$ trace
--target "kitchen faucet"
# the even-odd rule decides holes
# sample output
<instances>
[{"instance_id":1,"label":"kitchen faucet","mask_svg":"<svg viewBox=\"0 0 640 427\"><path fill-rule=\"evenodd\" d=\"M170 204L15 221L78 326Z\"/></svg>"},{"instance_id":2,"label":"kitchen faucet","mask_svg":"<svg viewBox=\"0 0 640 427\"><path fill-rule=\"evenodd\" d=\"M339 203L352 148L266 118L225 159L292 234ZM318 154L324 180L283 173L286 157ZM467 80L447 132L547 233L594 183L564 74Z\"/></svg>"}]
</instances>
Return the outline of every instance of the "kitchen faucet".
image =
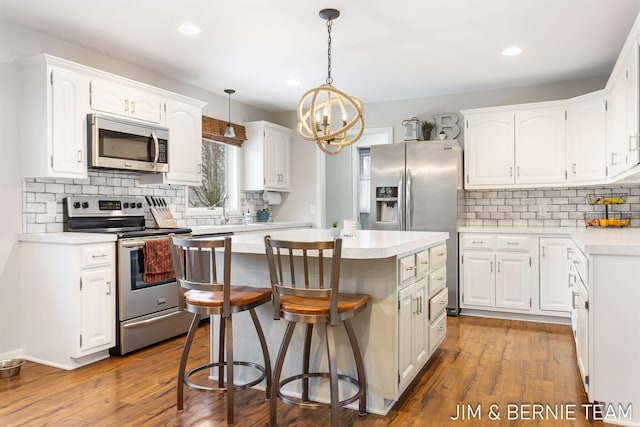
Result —
<instances>
[{"instance_id":1,"label":"kitchen faucet","mask_svg":"<svg viewBox=\"0 0 640 427\"><path fill-rule=\"evenodd\" d=\"M222 224L224 225L228 224L229 219L226 212L226 200L230 197L225 193L223 193L218 202L213 205L209 207L209 209L213 209L215 207L221 207L222 209Z\"/></svg>"}]
</instances>

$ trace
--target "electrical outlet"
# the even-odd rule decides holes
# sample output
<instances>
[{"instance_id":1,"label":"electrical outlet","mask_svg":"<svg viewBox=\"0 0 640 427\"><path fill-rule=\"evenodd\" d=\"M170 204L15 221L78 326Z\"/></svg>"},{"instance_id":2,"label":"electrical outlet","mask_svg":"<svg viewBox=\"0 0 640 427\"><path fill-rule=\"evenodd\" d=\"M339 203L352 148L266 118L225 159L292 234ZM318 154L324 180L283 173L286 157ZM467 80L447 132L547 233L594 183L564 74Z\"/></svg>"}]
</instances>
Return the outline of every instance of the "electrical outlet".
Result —
<instances>
[{"instance_id":1,"label":"electrical outlet","mask_svg":"<svg viewBox=\"0 0 640 427\"><path fill-rule=\"evenodd\" d=\"M55 218L57 211L57 205L55 201L50 201L46 202L46 214L47 216Z\"/></svg>"},{"instance_id":2,"label":"electrical outlet","mask_svg":"<svg viewBox=\"0 0 640 427\"><path fill-rule=\"evenodd\" d=\"M541 217L545 217L548 215L547 206L546 204L543 204L539 205L539 214Z\"/></svg>"}]
</instances>

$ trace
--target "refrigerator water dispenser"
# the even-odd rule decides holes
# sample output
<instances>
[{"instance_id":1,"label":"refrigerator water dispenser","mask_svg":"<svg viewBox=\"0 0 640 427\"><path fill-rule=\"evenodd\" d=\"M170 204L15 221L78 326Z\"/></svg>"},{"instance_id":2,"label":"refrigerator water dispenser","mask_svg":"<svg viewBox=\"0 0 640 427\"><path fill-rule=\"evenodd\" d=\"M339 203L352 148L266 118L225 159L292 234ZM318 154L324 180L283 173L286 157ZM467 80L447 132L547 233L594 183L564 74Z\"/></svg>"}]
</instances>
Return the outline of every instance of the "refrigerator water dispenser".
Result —
<instances>
[{"instance_id":1,"label":"refrigerator water dispenser","mask_svg":"<svg viewBox=\"0 0 640 427\"><path fill-rule=\"evenodd\" d=\"M392 187L376 187L376 222L393 223L397 223L399 218L398 213L398 186Z\"/></svg>"}]
</instances>

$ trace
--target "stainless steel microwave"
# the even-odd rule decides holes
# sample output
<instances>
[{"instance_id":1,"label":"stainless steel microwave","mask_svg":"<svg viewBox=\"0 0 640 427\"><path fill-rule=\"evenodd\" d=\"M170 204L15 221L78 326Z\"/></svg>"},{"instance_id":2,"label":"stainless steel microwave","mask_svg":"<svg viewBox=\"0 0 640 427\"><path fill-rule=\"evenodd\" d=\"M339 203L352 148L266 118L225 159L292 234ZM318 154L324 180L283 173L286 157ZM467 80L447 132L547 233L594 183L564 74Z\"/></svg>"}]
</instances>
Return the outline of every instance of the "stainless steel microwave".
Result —
<instances>
[{"instance_id":1,"label":"stainless steel microwave","mask_svg":"<svg viewBox=\"0 0 640 427\"><path fill-rule=\"evenodd\" d=\"M143 172L169 172L168 157L169 129L151 124L146 124L99 114L89 114L87 118L88 149L90 162L89 166L95 168L103 168L138 171Z\"/></svg>"}]
</instances>

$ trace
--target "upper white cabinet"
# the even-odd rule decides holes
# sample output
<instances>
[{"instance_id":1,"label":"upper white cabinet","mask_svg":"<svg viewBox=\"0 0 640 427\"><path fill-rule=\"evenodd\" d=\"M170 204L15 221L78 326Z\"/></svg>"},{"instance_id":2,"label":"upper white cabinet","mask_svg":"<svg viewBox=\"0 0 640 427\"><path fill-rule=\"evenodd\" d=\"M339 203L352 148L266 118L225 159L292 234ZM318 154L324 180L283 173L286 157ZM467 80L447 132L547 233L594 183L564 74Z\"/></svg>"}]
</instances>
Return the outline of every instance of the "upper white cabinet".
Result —
<instances>
[{"instance_id":1,"label":"upper white cabinet","mask_svg":"<svg viewBox=\"0 0 640 427\"><path fill-rule=\"evenodd\" d=\"M169 171L165 174L146 174L140 176L140 182L144 184L170 184L200 186L202 181L201 169L202 157L202 107L206 104L193 100L187 102L168 98L162 109L166 108L165 117L165 126L169 128Z\"/></svg>"},{"instance_id":2,"label":"upper white cabinet","mask_svg":"<svg viewBox=\"0 0 640 427\"><path fill-rule=\"evenodd\" d=\"M156 123L161 123L162 119L162 114L163 98L159 94L111 81L105 80L98 78L92 78L90 85L90 105L92 110L104 112L146 121Z\"/></svg>"},{"instance_id":3,"label":"upper white cabinet","mask_svg":"<svg viewBox=\"0 0 640 427\"><path fill-rule=\"evenodd\" d=\"M566 130L567 182L577 184L595 182L601 182L606 179L606 113L606 100L603 90L595 93L569 100L567 104L567 117Z\"/></svg>"},{"instance_id":4,"label":"upper white cabinet","mask_svg":"<svg viewBox=\"0 0 640 427\"><path fill-rule=\"evenodd\" d=\"M614 69L614 73L611 77L609 91L607 98L607 164L609 177L614 177L620 173L625 171L638 163L638 138L639 128L638 115L639 111L638 104L638 44L636 40L629 50L623 51L619 59L619 65Z\"/></svg>"},{"instance_id":5,"label":"upper white cabinet","mask_svg":"<svg viewBox=\"0 0 640 427\"><path fill-rule=\"evenodd\" d=\"M565 105L555 107L546 107L516 111L514 115L515 125L515 184L545 184L563 182L565 177Z\"/></svg>"},{"instance_id":6,"label":"upper white cabinet","mask_svg":"<svg viewBox=\"0 0 640 427\"><path fill-rule=\"evenodd\" d=\"M88 111L89 77L75 69L74 64L46 55L41 55L20 63L21 91L21 143L24 175L28 177L83 178L87 177L86 126L86 115Z\"/></svg>"},{"instance_id":7,"label":"upper white cabinet","mask_svg":"<svg viewBox=\"0 0 640 427\"><path fill-rule=\"evenodd\" d=\"M141 175L141 182L189 185L200 185L202 109L206 103L177 94L47 55L40 55L20 61L21 94L20 98L21 142L24 177L87 178L87 115L97 111L155 123L168 127L170 131L169 150L169 161L170 171L166 174L151 174Z\"/></svg>"},{"instance_id":8,"label":"upper white cabinet","mask_svg":"<svg viewBox=\"0 0 640 427\"><path fill-rule=\"evenodd\" d=\"M565 181L565 110L564 103L542 103L529 105L527 109L522 106L504 107L463 111L466 123L465 150L466 188L514 187L544 185Z\"/></svg>"},{"instance_id":9,"label":"upper white cabinet","mask_svg":"<svg viewBox=\"0 0 640 427\"><path fill-rule=\"evenodd\" d=\"M245 191L260 191L264 190L285 192L291 190L290 175L290 146L291 130L275 124L264 121L244 123L246 131L247 141L243 144L245 172Z\"/></svg>"},{"instance_id":10,"label":"upper white cabinet","mask_svg":"<svg viewBox=\"0 0 640 427\"><path fill-rule=\"evenodd\" d=\"M466 147L465 152L467 169L466 174L466 183L468 187L475 186L509 184L513 184L514 162L514 116L512 112L502 112L473 115L469 115L466 119L466 125L467 129L465 143Z\"/></svg>"}]
</instances>

